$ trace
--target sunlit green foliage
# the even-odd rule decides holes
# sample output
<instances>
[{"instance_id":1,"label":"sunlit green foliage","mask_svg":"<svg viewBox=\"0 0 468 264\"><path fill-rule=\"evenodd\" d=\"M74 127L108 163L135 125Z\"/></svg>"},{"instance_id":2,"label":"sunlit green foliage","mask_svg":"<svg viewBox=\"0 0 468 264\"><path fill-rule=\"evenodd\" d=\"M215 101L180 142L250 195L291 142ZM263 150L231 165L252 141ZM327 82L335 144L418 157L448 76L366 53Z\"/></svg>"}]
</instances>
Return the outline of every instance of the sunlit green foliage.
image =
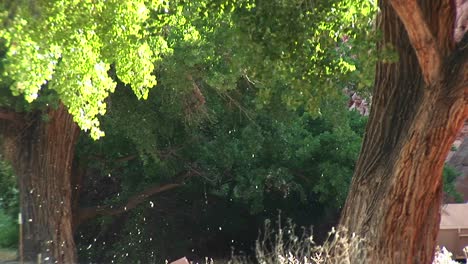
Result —
<instances>
[{"instance_id":1,"label":"sunlit green foliage","mask_svg":"<svg viewBox=\"0 0 468 264\"><path fill-rule=\"evenodd\" d=\"M358 60L363 55L376 58L372 47L357 43L368 43L374 35L367 33L371 27L372 17L376 7L372 1L246 1L173 1L166 3L155 1L112 1L21 1L7 6L4 19L5 27L0 30L0 34L7 42L8 51L5 61L4 75L14 82L11 88L15 95L22 94L29 103L44 95L40 91L46 86L57 94L83 130L90 130L93 138L103 136L97 116L106 113L106 97L115 90L116 80L108 72L115 72L118 79L130 86L138 98L147 98L149 88L155 85L155 64L165 84L176 90L190 89L196 81L201 80L215 89L224 90L233 89L240 77L247 78L259 88L260 104L268 102L275 93L281 93L281 101L294 108L304 105L313 114L320 114L320 102L326 98L335 98L340 95L340 88L348 85L353 72L364 79L372 75L367 67L370 60ZM344 55L349 52L355 56Z\"/></svg>"},{"instance_id":2,"label":"sunlit green foliage","mask_svg":"<svg viewBox=\"0 0 468 264\"><path fill-rule=\"evenodd\" d=\"M5 69L4 76L14 81L11 89L14 95L22 94L29 103L41 96L41 89L45 86L56 92L82 129L90 131L92 136L96 138L103 135L96 117L105 113L106 105L104 101L110 93L114 91L116 83L108 74L110 67L114 64L119 79L131 85L138 98L147 98L148 90L157 83L153 73L154 65L161 53L165 51L165 42L156 36L150 36L145 24L150 16L150 8L157 8L159 3L144 1L116 1L36 1L18 5L8 11L14 14L14 20L5 19L6 27L1 27L0 34L7 42L8 52L5 59Z\"/></svg>"}]
</instances>

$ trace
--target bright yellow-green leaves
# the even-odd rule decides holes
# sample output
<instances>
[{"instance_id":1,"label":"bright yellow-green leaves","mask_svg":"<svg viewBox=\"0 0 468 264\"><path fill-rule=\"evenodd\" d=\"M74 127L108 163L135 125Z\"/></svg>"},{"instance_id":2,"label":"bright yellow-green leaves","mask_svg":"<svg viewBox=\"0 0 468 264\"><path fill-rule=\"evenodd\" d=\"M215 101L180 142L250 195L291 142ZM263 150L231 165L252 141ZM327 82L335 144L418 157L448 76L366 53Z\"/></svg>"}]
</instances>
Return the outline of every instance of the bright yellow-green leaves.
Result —
<instances>
[{"instance_id":1,"label":"bright yellow-green leaves","mask_svg":"<svg viewBox=\"0 0 468 264\"><path fill-rule=\"evenodd\" d=\"M352 83L353 88L370 87L375 54L370 41L373 17L376 7L374 0L336 0L324 1L280 0L271 1L233 0L154 1L134 0L57 0L53 1L40 0L18 5L19 9L15 11L15 19L4 29L0 29L0 36L7 40L8 52L5 62L5 73L15 82L11 89L15 95L21 94L30 102L41 96L41 89L47 88L55 91L83 130L89 130L93 139L103 135L99 128L98 116L106 112L106 97L114 91L116 78L108 76L110 72L115 73L119 80L129 85L138 98L146 99L150 88L156 85L155 70L157 65L161 84L170 87L176 93L190 93L194 86L210 87L222 92L235 88L240 78L248 79L258 90L260 108L271 102L285 103L292 108L303 107L311 113L320 114L323 101L342 96L341 90Z\"/></svg>"},{"instance_id":2,"label":"bright yellow-green leaves","mask_svg":"<svg viewBox=\"0 0 468 264\"><path fill-rule=\"evenodd\" d=\"M106 97L115 90L116 83L109 75L110 66L114 64L117 77L123 82L130 85L137 97L146 99L150 88L156 85L156 79L154 75L154 64L167 49L164 39L148 32L146 23L150 17L150 11L160 5L160 1L124 0L94 1L90 0L34 1L33 5L19 5L17 10L11 11L15 13L14 21L8 21L8 26L0 30L0 34L7 42L8 51L5 61L5 75L14 81L12 92L16 95L22 94L29 103L41 96L41 91L45 86L57 92L61 101L65 104L79 126L84 130L89 130L92 138L99 138L105 134L99 129L98 115L103 115L106 111Z\"/></svg>"}]
</instances>

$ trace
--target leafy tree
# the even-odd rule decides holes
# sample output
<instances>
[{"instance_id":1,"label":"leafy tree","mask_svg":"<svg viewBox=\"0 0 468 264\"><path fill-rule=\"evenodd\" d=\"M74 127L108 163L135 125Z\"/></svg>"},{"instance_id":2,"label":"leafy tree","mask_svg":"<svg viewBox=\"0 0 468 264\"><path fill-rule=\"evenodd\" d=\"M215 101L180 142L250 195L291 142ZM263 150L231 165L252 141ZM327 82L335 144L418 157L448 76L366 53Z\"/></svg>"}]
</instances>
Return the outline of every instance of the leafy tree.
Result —
<instances>
[{"instance_id":1,"label":"leafy tree","mask_svg":"<svg viewBox=\"0 0 468 264\"><path fill-rule=\"evenodd\" d=\"M114 1L100 4L87 1L72 2L68 1L36 2L29 3L8 0L2 29L0 34L6 42L7 52L3 61L3 79L11 82L10 89L14 95L22 95L26 102L38 101L40 107L15 109L9 104L2 111L3 120L10 120L3 136L11 143L6 150L20 180L21 208L25 226L23 239L25 260L35 260L40 251L45 261L74 262L76 258L72 234L71 187L71 167L78 130L75 121L83 130L89 130L92 137L96 138L103 135L98 126L97 115L106 112L104 100L115 87L115 82L108 73L111 63L119 79L130 84L137 97L146 98L149 88L156 84L153 74L154 64L164 50L165 44L160 36L148 36L146 21L150 18L149 9L157 6L144 1Z\"/></svg>"}]
</instances>

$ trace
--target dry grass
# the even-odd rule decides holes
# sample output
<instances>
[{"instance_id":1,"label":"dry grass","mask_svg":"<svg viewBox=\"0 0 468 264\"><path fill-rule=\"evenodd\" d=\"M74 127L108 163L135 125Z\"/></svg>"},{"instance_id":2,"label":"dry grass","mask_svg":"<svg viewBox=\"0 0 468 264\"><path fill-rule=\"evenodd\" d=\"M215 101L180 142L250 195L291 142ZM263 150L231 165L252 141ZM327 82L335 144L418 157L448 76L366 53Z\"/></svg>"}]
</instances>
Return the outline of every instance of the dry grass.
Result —
<instances>
[{"instance_id":1,"label":"dry grass","mask_svg":"<svg viewBox=\"0 0 468 264\"><path fill-rule=\"evenodd\" d=\"M285 226L281 226L281 219L278 219L278 228L272 228L270 222L266 222L263 233L256 243L255 255L256 260L253 261L245 257L235 256L227 263L232 264L251 264L255 263L264 264L352 264L351 259L361 259L362 263L366 263L367 255L367 248L365 240L353 234L349 234L346 229L332 229L329 233L327 238L323 244L319 245L314 242L311 230L301 229L300 234L295 234L298 229L290 220ZM433 264L454 264L459 262L452 260L452 254L444 248L441 249L437 248L434 259ZM468 245L464 250L466 258L466 263L468 263ZM215 262L206 262L209 264L219 264Z\"/></svg>"},{"instance_id":2,"label":"dry grass","mask_svg":"<svg viewBox=\"0 0 468 264\"><path fill-rule=\"evenodd\" d=\"M17 254L16 250L8 249L0 249L0 263L3 262L8 261L12 261L17 259Z\"/></svg>"},{"instance_id":3,"label":"dry grass","mask_svg":"<svg viewBox=\"0 0 468 264\"><path fill-rule=\"evenodd\" d=\"M345 229L333 229L329 232L328 237L322 245L315 244L311 231L304 228L299 229L290 221L283 227L281 223L281 219L279 219L277 229L272 228L270 222L266 222L263 233L257 241L255 250L256 256L256 261L254 262L244 257L235 257L228 263L233 264L246 264L250 263L269 264L351 264L351 259L365 259L367 254L365 248L365 240L353 234L349 234ZM297 230L301 231L297 235Z\"/></svg>"}]
</instances>

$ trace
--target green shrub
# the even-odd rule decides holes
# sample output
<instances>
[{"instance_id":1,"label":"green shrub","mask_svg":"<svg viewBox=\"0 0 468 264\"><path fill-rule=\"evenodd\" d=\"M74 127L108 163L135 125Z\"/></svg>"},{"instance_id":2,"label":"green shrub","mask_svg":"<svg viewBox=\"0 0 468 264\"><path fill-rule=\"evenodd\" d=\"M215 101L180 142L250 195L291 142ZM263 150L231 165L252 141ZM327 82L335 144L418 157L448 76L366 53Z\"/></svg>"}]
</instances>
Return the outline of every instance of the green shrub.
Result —
<instances>
[{"instance_id":1,"label":"green shrub","mask_svg":"<svg viewBox=\"0 0 468 264\"><path fill-rule=\"evenodd\" d=\"M18 226L13 218L9 216L5 213L3 209L0 208L0 248L14 248L17 246L18 242Z\"/></svg>"},{"instance_id":2,"label":"green shrub","mask_svg":"<svg viewBox=\"0 0 468 264\"><path fill-rule=\"evenodd\" d=\"M2 213L9 216L9 217L14 218L18 215L19 209L19 203L17 183L16 178L13 172L13 170L10 164L4 160L0 154L0 210L2 210Z\"/></svg>"},{"instance_id":3,"label":"green shrub","mask_svg":"<svg viewBox=\"0 0 468 264\"><path fill-rule=\"evenodd\" d=\"M457 170L447 165L446 165L443 170L443 182L444 194L445 192L447 198L453 198L456 202L460 203L463 202L463 198L461 194L456 190L455 185L457 177L461 174L457 171Z\"/></svg>"},{"instance_id":4,"label":"green shrub","mask_svg":"<svg viewBox=\"0 0 468 264\"><path fill-rule=\"evenodd\" d=\"M16 247L18 240L18 226L16 223L16 217L19 211L18 195L18 191L15 177L13 171L11 167L7 162L2 159L2 156L0 156L0 248L12 248Z\"/></svg>"}]
</instances>

